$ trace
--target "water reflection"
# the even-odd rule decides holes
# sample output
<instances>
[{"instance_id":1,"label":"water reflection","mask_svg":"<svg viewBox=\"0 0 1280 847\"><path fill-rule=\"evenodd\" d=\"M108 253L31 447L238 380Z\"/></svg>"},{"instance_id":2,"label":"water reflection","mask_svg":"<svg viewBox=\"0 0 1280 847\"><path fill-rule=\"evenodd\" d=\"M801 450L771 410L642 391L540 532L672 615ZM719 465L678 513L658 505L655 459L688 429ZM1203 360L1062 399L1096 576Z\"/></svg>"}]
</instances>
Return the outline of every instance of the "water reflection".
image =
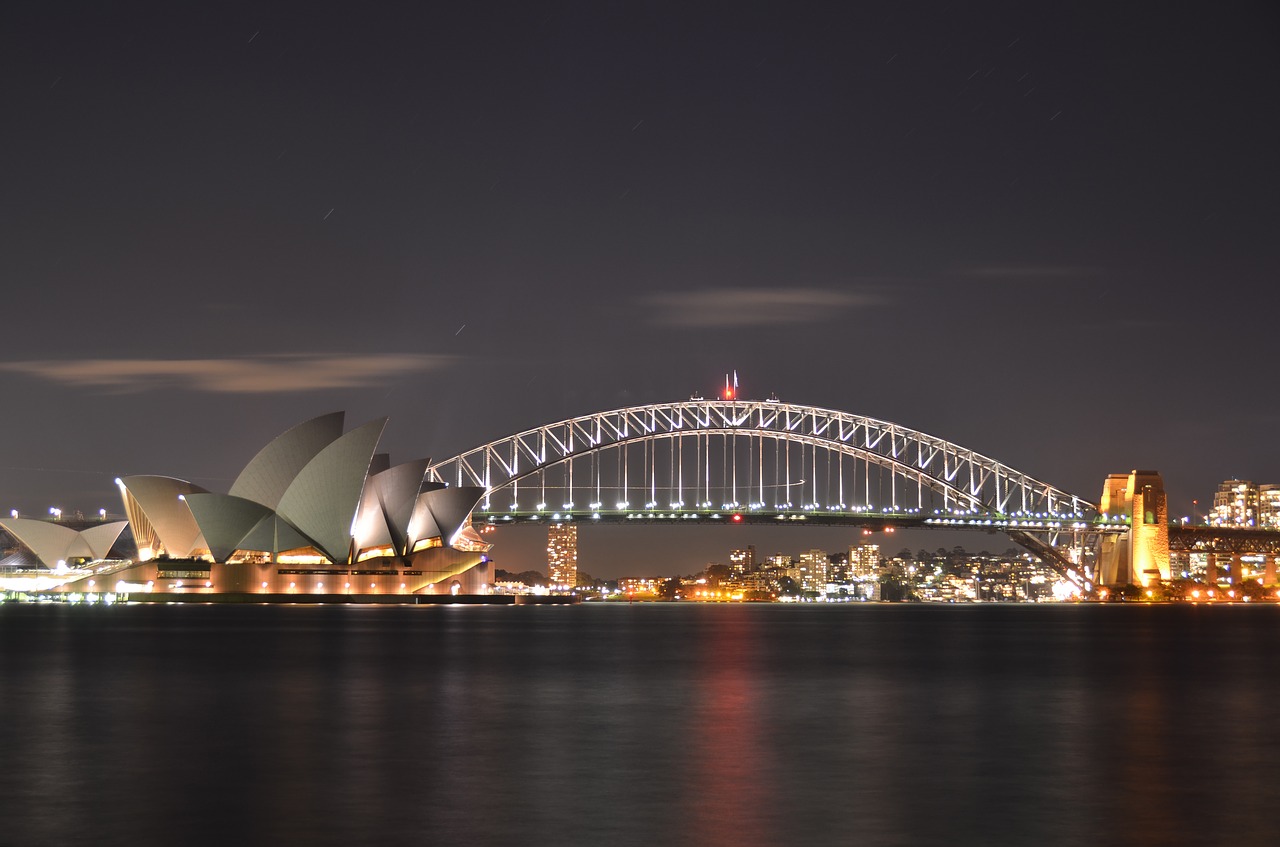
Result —
<instances>
[{"instance_id":1,"label":"water reflection","mask_svg":"<svg viewBox=\"0 0 1280 847\"><path fill-rule=\"evenodd\" d=\"M1280 677L1271 671L1280 641L1280 610L1272 608L1002 608L678 606L426 608L5 607L0 614L0 795L6 844L169 844L175 831L240 845L289 843L646 844L1274 844L1270 787L1280 775L1280 736L1271 731Z\"/></svg>"},{"instance_id":2,"label":"water reflection","mask_svg":"<svg viewBox=\"0 0 1280 847\"><path fill-rule=\"evenodd\" d=\"M689 820L690 843L717 847L783 844L777 829L777 792L771 789L779 775L769 754L766 721L772 716L771 705L762 698L760 688L770 684L769 672L760 660L759 628L762 622L748 607L734 606L719 608L694 648L699 658L694 707L689 719L688 742L690 749L691 790L681 806Z\"/></svg>"}]
</instances>

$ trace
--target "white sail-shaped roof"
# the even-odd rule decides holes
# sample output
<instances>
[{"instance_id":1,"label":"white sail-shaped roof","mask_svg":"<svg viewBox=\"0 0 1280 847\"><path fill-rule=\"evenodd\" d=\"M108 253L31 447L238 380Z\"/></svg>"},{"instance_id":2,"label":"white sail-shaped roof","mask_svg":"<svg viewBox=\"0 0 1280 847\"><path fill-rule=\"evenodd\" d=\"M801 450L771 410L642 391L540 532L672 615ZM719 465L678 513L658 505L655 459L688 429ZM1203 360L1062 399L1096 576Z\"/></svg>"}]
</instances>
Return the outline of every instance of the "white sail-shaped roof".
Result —
<instances>
[{"instance_id":1,"label":"white sail-shaped roof","mask_svg":"<svg viewBox=\"0 0 1280 847\"><path fill-rule=\"evenodd\" d=\"M366 481L362 494L358 513L354 523L353 538L356 551L392 546L395 542L385 513L381 505L378 495L377 476L371 476Z\"/></svg>"},{"instance_id":2,"label":"white sail-shaped roof","mask_svg":"<svg viewBox=\"0 0 1280 847\"><path fill-rule=\"evenodd\" d=\"M191 512L181 498L194 493L207 493L205 489L187 481L165 476L138 475L124 477L119 480L123 493L125 507L140 547L145 546L144 536L152 536L170 557L187 558L202 542L199 528Z\"/></svg>"},{"instance_id":3,"label":"white sail-shaped roof","mask_svg":"<svg viewBox=\"0 0 1280 847\"><path fill-rule=\"evenodd\" d=\"M43 564L51 567L59 561L68 558L68 550L79 535L76 531L63 525L48 521L25 518L0 518L0 525L32 551Z\"/></svg>"},{"instance_id":4,"label":"white sail-shaped roof","mask_svg":"<svg viewBox=\"0 0 1280 847\"><path fill-rule=\"evenodd\" d=\"M428 506L428 496L431 492L442 490L446 487L444 483L429 481L423 481L420 494L416 497L410 520L408 524L408 550L412 550L413 546L423 540L441 536L443 534Z\"/></svg>"},{"instance_id":5,"label":"white sail-shaped roof","mask_svg":"<svg viewBox=\"0 0 1280 847\"><path fill-rule=\"evenodd\" d=\"M315 546L314 542L306 537L276 514L271 513L266 516L240 540L238 549L243 550L276 554L286 551Z\"/></svg>"},{"instance_id":6,"label":"white sail-shaped roof","mask_svg":"<svg viewBox=\"0 0 1280 847\"><path fill-rule=\"evenodd\" d=\"M55 522L26 518L0 518L0 525L34 553L41 563L51 568L61 561L78 558L104 559L128 522L124 521L105 523L80 531Z\"/></svg>"},{"instance_id":7,"label":"white sail-shaped roof","mask_svg":"<svg viewBox=\"0 0 1280 847\"><path fill-rule=\"evenodd\" d=\"M379 474L371 480L375 485L375 489L395 546L403 552L407 549L409 535L408 531L417 497L421 491L430 459L425 458L397 465Z\"/></svg>"},{"instance_id":8,"label":"white sail-shaped roof","mask_svg":"<svg viewBox=\"0 0 1280 847\"><path fill-rule=\"evenodd\" d=\"M356 520L354 537L357 550L391 546L402 553L406 551L408 530L417 496L421 489L430 459L423 459L400 464L371 474L366 483L358 516ZM380 457L386 454L374 454L375 465Z\"/></svg>"},{"instance_id":9,"label":"white sail-shaped roof","mask_svg":"<svg viewBox=\"0 0 1280 847\"><path fill-rule=\"evenodd\" d=\"M246 465L229 490L230 495L254 501L273 509L277 508L283 496L298 474L310 462L326 447L342 436L345 413L340 411L317 417L297 425L271 441Z\"/></svg>"},{"instance_id":10,"label":"white sail-shaped roof","mask_svg":"<svg viewBox=\"0 0 1280 847\"><path fill-rule=\"evenodd\" d=\"M445 545L452 545L454 538L469 518L473 508L485 494L486 488L474 486L458 486L431 491L425 494L426 504L439 529Z\"/></svg>"},{"instance_id":11,"label":"white sail-shaped roof","mask_svg":"<svg viewBox=\"0 0 1280 847\"><path fill-rule=\"evenodd\" d=\"M272 514L271 510L262 504L245 498L214 493L194 493L186 496L186 502L200 529L211 555L215 561L224 562L238 549L244 549L242 541L247 534L266 517Z\"/></svg>"},{"instance_id":12,"label":"white sail-shaped roof","mask_svg":"<svg viewBox=\"0 0 1280 847\"><path fill-rule=\"evenodd\" d=\"M156 476L131 476L118 481L142 560L165 555L180 559L207 552L215 561L226 562L238 551L280 553L309 547L336 564L350 562L353 540L356 553L405 555L424 542L452 544L485 489L465 487L447 489L443 484L425 481L428 458L391 466L388 455L374 452L386 423L385 417L342 434L344 412L334 412L302 423L282 434L257 453L232 484L229 494L215 494L183 480ZM101 546L96 536L76 542L95 550ZM99 539L109 547L113 539Z\"/></svg>"},{"instance_id":13,"label":"white sail-shaped roof","mask_svg":"<svg viewBox=\"0 0 1280 847\"><path fill-rule=\"evenodd\" d=\"M324 448L299 472L282 496L276 509L277 513L314 541L322 553L334 563L347 562L355 517L369 466L387 419L381 418L348 432Z\"/></svg>"},{"instance_id":14,"label":"white sail-shaped roof","mask_svg":"<svg viewBox=\"0 0 1280 847\"><path fill-rule=\"evenodd\" d=\"M128 525L128 521L106 522L80 531L79 535L88 548L93 559L102 559L106 558L123 531Z\"/></svg>"}]
</instances>

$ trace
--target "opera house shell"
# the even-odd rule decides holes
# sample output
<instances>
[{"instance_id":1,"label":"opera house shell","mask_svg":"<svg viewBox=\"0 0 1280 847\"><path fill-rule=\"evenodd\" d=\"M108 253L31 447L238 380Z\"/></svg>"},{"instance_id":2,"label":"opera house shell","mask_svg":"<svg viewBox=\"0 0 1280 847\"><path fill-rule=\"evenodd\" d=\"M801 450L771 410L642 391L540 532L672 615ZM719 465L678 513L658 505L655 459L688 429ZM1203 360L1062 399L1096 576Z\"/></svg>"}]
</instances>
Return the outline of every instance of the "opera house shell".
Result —
<instances>
[{"instance_id":1,"label":"opera house shell","mask_svg":"<svg viewBox=\"0 0 1280 847\"><path fill-rule=\"evenodd\" d=\"M344 433L344 412L335 412L301 423L271 441L244 467L226 493L213 492L187 481L165 476L127 476L116 479L137 548L137 558L127 567L97 582L96 590L291 595L392 594L484 594L492 579L488 547L470 526L470 512L484 492L483 488L448 486L427 479L428 458L392 465L387 455L375 452L387 419L378 419ZM68 584L70 590L94 590L91 586Z\"/></svg>"},{"instance_id":2,"label":"opera house shell","mask_svg":"<svg viewBox=\"0 0 1280 847\"><path fill-rule=\"evenodd\" d=\"M30 551L41 564L49 568L64 567L74 560L102 560L107 558L127 525L126 521L95 522L87 527L73 527L59 522L20 517L0 518L0 526Z\"/></svg>"}]
</instances>

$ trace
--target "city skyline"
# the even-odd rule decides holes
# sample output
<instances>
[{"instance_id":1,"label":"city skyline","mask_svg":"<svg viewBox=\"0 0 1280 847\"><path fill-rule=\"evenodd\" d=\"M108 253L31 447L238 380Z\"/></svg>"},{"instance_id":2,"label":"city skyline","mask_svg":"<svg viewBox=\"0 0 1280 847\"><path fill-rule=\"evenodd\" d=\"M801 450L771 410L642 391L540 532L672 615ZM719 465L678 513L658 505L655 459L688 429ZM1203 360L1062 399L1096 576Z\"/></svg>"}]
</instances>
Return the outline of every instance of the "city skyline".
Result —
<instances>
[{"instance_id":1,"label":"city skyline","mask_svg":"<svg viewBox=\"0 0 1280 847\"><path fill-rule=\"evenodd\" d=\"M522 429L596 410L710 394L736 368L744 398L769 396L897 421L987 454L1094 501L1107 475L1147 467L1164 474L1172 515L1189 514L1224 478L1280 479L1280 455L1272 436L1280 402L1257 386L1266 366L1223 361L1214 338L1266 339L1277 276L1275 118L1266 105L1278 60L1268 41L1275 14L1261 3L1230 10L1165 10L1159 18L1103 4L1062 9L922 7L803 12L760 5L733 10L575 5L490 16L471 9L297 13L226 4L206 14L118 5L67 16L37 5L11 14L0 53L15 163L3 215L6 336L0 379L9 412L0 449L0 509L115 511L115 477L166 472L217 489L263 437L333 408L391 420L383 444L396 458L446 457ZM657 556L687 543L682 530L644 535ZM499 532L496 558L518 555L525 541Z\"/></svg>"},{"instance_id":2,"label":"city skyline","mask_svg":"<svg viewBox=\"0 0 1280 847\"><path fill-rule=\"evenodd\" d=\"M1259 0L1230 4L1027 3L1023 0L828 3L547 0L539 3L68 2L9 3L0 14L0 94L5 116L0 241L0 784L7 844L168 845L186 835L237 844L872 845L1274 843L1275 745L1270 736L1280 678L1267 672L1280 648L1280 401L1266 364L1280 302L1279 6Z\"/></svg>"},{"instance_id":3,"label":"city skyline","mask_svg":"<svg viewBox=\"0 0 1280 847\"><path fill-rule=\"evenodd\" d=\"M1257 528L1274 528L1280 520L1280 512L1277 508L1280 504L1280 497L1276 496L1280 486L1266 483L1259 485L1247 480L1229 479L1221 483L1217 488L1212 500L1212 510L1203 513L1203 524L1224 527ZM738 376L736 372L731 377L726 374L725 381L724 396L735 398L731 401L711 401L699 399L692 403L679 404L679 408L703 414L699 410L710 408L709 404L721 409L721 413L727 413L735 409L743 410L757 409L751 413L753 421L756 414L771 415L775 412L782 414L786 409L788 415L799 413L823 415L828 414L822 410L806 409L786 404L782 404L772 399L763 403L737 399ZM1122 514L1128 515L1133 509L1125 504L1129 495L1123 493L1124 489L1134 489L1133 475L1119 474L1112 474L1107 478L1102 497L1098 502L1098 507L1104 518L1111 512L1113 520ZM531 515L512 524L505 523L512 520L512 516L507 513L508 508L513 511L517 508L517 504L513 502L510 506L497 506L497 520L495 524L495 516L490 509L490 498L486 495L482 495L484 488L473 488L469 496L473 499L479 497L484 501L476 506L482 513L486 513L487 517L481 515L485 532L490 534L491 539L494 531L500 528L514 528L525 522ZM442 464L438 462L429 476L434 479L441 480L454 479L455 472L461 475L463 467L472 468L466 472L472 475L467 478L475 484L481 484L482 478L474 475L477 461L487 467L489 462L489 458L480 458L491 454L484 453L468 459L469 454L452 459ZM681 548L679 558L663 558L660 553L656 559L648 554L641 553L643 559L633 559L631 563L633 569L642 565L653 573L653 561L662 561L661 569L665 572L675 574L689 571L698 558L696 554L690 559L689 554L689 548ZM625 420L632 420L633 416L640 415L631 422L640 429L647 426L645 415L650 413L645 410L659 407L647 407L643 409L627 410L622 418L616 420L612 417L615 413L608 413L599 418L583 419L574 426L585 427L582 434L584 438L594 437L599 439L599 435L593 436L587 434L596 427L603 425L613 429ZM910 525L893 527L889 525L879 526L874 523L868 524L859 520L852 529L853 533L860 532L865 536L883 534L887 537L896 530L905 530L902 540L909 543L914 540L924 540L927 535L937 531L937 526L932 530L924 530L918 526L914 528ZM1180 518L1176 515L1168 515L1165 509L1163 493L1160 493L1159 515L1154 523L1163 524L1167 517L1174 524L1200 526L1202 513L1197 501L1192 501L1191 515L1185 515ZM847 504L841 503L838 509L843 512L850 508L856 512L870 508L876 512L881 511L878 505L873 507L869 503L864 505L857 505L861 500L855 499L860 496L857 491L862 482L860 478L861 474L854 468L853 478L847 480L850 486L848 494L855 498L853 504ZM59 507L50 507L48 511L49 515L49 531L52 531L57 522L61 520L65 512L72 521L85 521L84 512L80 510L65 510ZM522 556L527 557L529 550L527 546L523 548L517 545L509 545L508 550L514 563L512 567L517 570L523 570L535 567L535 562L522 560ZM28 527L32 532L45 521L42 509L37 515L33 522L30 515L23 515L16 509L12 509L8 512L12 518ZM324 415L292 429L277 441L283 440L287 436L292 436L294 430L300 431L309 426L314 426L321 422L340 420L343 414L339 412ZM1042 506L1029 504L1026 499L1028 492L1024 491L1022 498L1022 508L1025 512L1029 507L1032 513L1038 508L1061 509L1065 507L1068 511L1073 508L1071 504L1059 501L1059 505L1055 507L1052 500L1048 501ZM555 531L563 525L559 523L552 523L550 531L553 540L546 549L550 557L548 564L548 571L554 575L557 569L554 559L557 553L554 538ZM558 482L554 479L544 480L542 484L543 490L541 498L536 497L531 500L527 500L524 508L530 508L533 501L539 499L546 500L548 484L552 486L572 481L572 471L568 470L564 475L564 479ZM535 430L518 438L531 438L535 440L527 443L525 449L536 452L540 449L545 451L546 447L537 448L537 438L546 437L546 433L553 430L546 430L543 436L538 436ZM670 471L670 483L673 488L662 495L667 498L674 498L675 493L674 486L677 478L675 474L675 461L676 455L673 451L671 455L672 467ZM144 480L161 480L168 486L175 484L182 486L190 487L190 483L170 477L139 477ZM420 475L430 462L426 459L420 459L403 465L402 469L417 468L417 475ZM587 488L578 491L579 496L585 495L600 498L600 491L592 491L600 486L598 481L593 483L588 481ZM625 566L608 566L601 573L607 576L617 576L623 573L630 573ZM786 507L806 510L812 508L817 508L818 504L805 500L807 504L793 503L779 504ZM836 466L829 463L826 470L828 495L836 493L834 488L830 487L834 481L831 472ZM494 497L501 502L508 495L503 493L501 489L501 477L495 477ZM743 503L735 508L754 510L759 507L774 508L770 503L762 502L753 504ZM632 490L632 494L640 494L642 490L647 491L649 484L642 479L637 478L632 484L640 486ZM1161 552L1159 557L1163 560L1168 558L1168 541L1154 541ZM1122 565L1121 561L1127 561L1127 553L1121 559L1113 562L1113 567L1121 567L1120 581L1124 583L1127 565ZM136 506L129 496L125 496L125 509L131 520ZM951 445L946 450L958 450L955 456L955 462L961 462L966 454L964 448ZM576 561L576 527L570 524L563 527L573 533L572 556ZM390 456L386 454L379 454L374 457L377 461L377 467L382 467L390 462ZM114 519L116 515L110 515L105 507L101 507L96 511L100 521L106 521L109 516ZM688 495L695 495L695 489L703 483L690 477ZM895 494L894 502L898 503L897 497L905 495L909 501L914 501L915 495L902 491L902 486L897 486L899 494ZM1018 474L1016 470L1008 468L1001 468L997 466L994 470L998 477L1004 474ZM817 482L815 477L813 491L809 492L809 486L805 486L804 498L817 497ZM740 492L745 494L749 491L752 497L756 496L754 492L757 483L753 477L751 483L746 483L746 490ZM806 474L803 451L795 458L802 463L798 466L800 474ZM803 426L807 430L809 426L826 428L819 418L815 418L811 423L807 423ZM538 484L531 488L527 483L518 487L526 492L538 493ZM146 559L146 553L143 549L144 545L149 550L154 544L156 540L152 539L145 545L139 542L139 549ZM491 445L483 449L487 451L495 449L500 453L511 448L498 445ZM561 521L561 515L548 510L542 517L552 517L553 521ZM696 471L696 475L701 475L703 471L700 460L690 469L691 473ZM1102 578L1105 583L1110 584L1116 581L1117 575L1107 571L1110 575ZM755 460L750 458L748 466L741 471L749 477L756 472L750 470L750 463ZM930 494L931 503L933 507L946 505L946 500L936 501ZM908 508L903 503L903 508L896 507L891 511L900 512L904 511L909 512L920 510ZM591 515L589 511L576 516L580 519L590 517L599 519L600 515ZM816 478L822 474L817 468L816 453L813 468L813 474ZM1158 476L1149 478L1143 475L1143 479L1148 479L1159 487L1161 486ZM729 524L733 525L742 520L742 516L734 514ZM759 484L763 485L764 479L764 467L761 463ZM593 520L586 523L592 527L591 533L598 530L598 526ZM726 489L721 494L717 494L715 498L719 503L719 499L731 493ZM700 427L705 425L694 423L697 418L690 418L687 424ZM590 460L590 467L595 469L598 460L592 456ZM611 563L613 558L610 554L600 558L607 563ZM648 504L646 508L651 509L656 506L664 508L656 501ZM385 418L376 425L379 433L385 425ZM231 487L233 495L236 490L236 486L241 484L242 480L238 479ZM524 540L528 540L528 533L516 531L515 536L524 536ZM778 424L785 423L789 418L779 417L775 419ZM544 502L536 507L539 513L549 504ZM1258 548L1253 551L1270 549L1270 542L1265 542L1264 547ZM566 584L572 584L576 579L576 575L571 574ZM788 456L786 466L788 475L790 474L791 460ZM607 505L602 503L594 503L590 505L592 509ZM119 478L116 478L116 485L121 487L121 493L125 490ZM943 469L944 463L929 473L937 473ZM575 517L566 513L564 519L571 522ZM690 444L690 456L694 456L694 448L698 445ZM259 464L263 459L261 453L253 460ZM713 505L709 502L696 504L700 507L707 507ZM459 475L454 484L464 483L463 477ZM144 531L150 532L149 525L144 520L143 527ZM737 499L739 491L735 484L733 499ZM752 457L756 448L752 447L746 453ZM1035 490L1043 484L1033 480ZM1016 503L1009 503L1008 509L1016 509ZM852 530L847 528L837 531L846 534ZM1059 491L1056 496L1073 496ZM892 454L896 456L899 448L893 447ZM870 440L872 436L870 429L865 437ZM702 517L717 517L707 512ZM226 547L226 552L232 551L234 545ZM372 464L369 469L370 474L376 469ZM371 490L366 490L366 500L371 494ZM1207 543L1202 535L1201 541L1194 544ZM178 511L185 514L186 509L179 507ZM938 539L929 539L923 543L930 543ZM618 508L624 507L625 503L617 503ZM643 549L632 546L633 552ZM292 546L282 539L281 543L287 546ZM1151 524L1152 520L1149 515L1146 522ZM840 491L842 499L844 494L843 486ZM1001 512L1002 508L996 507L995 512ZM660 549L660 545L651 545L656 549ZM564 503L566 507L572 506L572 503ZM858 441L862 440L865 436L858 436ZM650 493L645 493L644 497L651 497ZM1168 565L1160 565L1162 571ZM795 427L787 426L788 432ZM689 503L680 505L691 506L695 504ZM570 438L568 443L573 444L573 438ZM674 508L677 505L673 502L670 507ZM941 521L945 523L955 523L952 521ZM317 552L317 555L331 555ZM743 412L733 412L734 416ZM867 422L868 427L875 422ZM203 490L196 486L193 490ZM605 508L613 508L612 503ZM711 539L703 539L705 544ZM653 531L646 528L645 533ZM597 422L588 424L588 420ZM564 436L552 436L559 439ZM735 471L735 480L739 471ZM531 526L537 526L536 520ZM227 543L233 539L224 539ZM660 463L665 466L665 459ZM487 472L483 479L488 479ZM842 477L841 486L845 485ZM698 495L699 500L705 495ZM679 464L684 465L683 458ZM935 508L934 515L939 514ZM793 500L794 496L785 499ZM637 514L632 517L643 517ZM685 517L696 517L691 514ZM788 532L794 532L794 529L789 529ZM198 513L196 519L201 520ZM724 482L728 483L727 475ZM646 464L652 460L646 459ZM1114 489L1117 484L1120 489ZM980 519L977 524L983 524ZM882 489L881 494L887 493ZM762 442L759 449L763 449ZM971 519L968 523L975 523ZM707 473L711 472L708 466ZM764 457L760 456L762 463ZM619 483L623 477L619 477ZM654 483L658 482L654 477ZM992 523L988 519L987 524ZM926 466L920 465L921 469ZM749 546L748 550L754 549ZM736 447L734 453L738 452ZM988 472L982 471L984 475ZM180 495L179 500L183 499ZM1121 499L1116 500L1117 496ZM646 456L648 451L646 447Z\"/></svg>"}]
</instances>

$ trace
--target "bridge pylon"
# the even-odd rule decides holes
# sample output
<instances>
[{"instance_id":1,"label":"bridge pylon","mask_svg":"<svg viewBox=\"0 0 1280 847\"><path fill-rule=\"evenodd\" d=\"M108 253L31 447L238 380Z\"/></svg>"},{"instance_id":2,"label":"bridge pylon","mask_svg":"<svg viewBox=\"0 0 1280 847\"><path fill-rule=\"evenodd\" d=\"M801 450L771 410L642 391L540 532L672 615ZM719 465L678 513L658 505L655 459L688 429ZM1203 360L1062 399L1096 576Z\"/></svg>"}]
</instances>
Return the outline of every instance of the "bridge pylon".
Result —
<instances>
[{"instance_id":1,"label":"bridge pylon","mask_svg":"<svg viewBox=\"0 0 1280 847\"><path fill-rule=\"evenodd\" d=\"M1110 474L1104 484L1099 510L1104 515L1128 517L1129 529L1125 534L1103 536L1099 553L1098 583L1108 586L1139 585L1145 587L1153 582L1170 578L1169 532L1166 497L1163 481L1158 471L1134 470L1128 473Z\"/></svg>"}]
</instances>

